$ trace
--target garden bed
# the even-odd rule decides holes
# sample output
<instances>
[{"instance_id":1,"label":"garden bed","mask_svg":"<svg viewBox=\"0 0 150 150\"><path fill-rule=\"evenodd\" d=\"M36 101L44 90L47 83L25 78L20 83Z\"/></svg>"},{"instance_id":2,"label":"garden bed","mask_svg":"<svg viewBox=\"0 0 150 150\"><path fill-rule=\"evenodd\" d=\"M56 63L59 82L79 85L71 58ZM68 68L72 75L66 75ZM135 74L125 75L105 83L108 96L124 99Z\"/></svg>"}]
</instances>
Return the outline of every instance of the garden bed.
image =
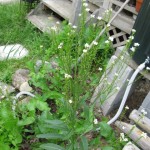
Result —
<instances>
[{"instance_id":1,"label":"garden bed","mask_svg":"<svg viewBox=\"0 0 150 150\"><path fill-rule=\"evenodd\" d=\"M39 149L52 150L56 149L63 150L86 150L90 149L113 150L117 149L121 150L126 143L125 139L119 140L120 136L119 135L118 130L114 130L107 124L108 118L104 117L100 111L95 109L96 102L90 102L93 93L101 78L104 73L108 62L114 50L112 47L112 37L107 37L107 32L105 32L101 38L94 40L106 24L99 18L98 24L93 24L85 27L85 22L87 14L86 10L87 4L83 2L83 13L79 15L80 19L80 23L78 27L65 22L61 24L61 29L57 26L51 27L50 34L43 34L33 27L30 23L25 20L25 9L23 4L21 11L18 4L0 6L0 21L4 23L0 27L0 31L3 38L0 40L0 44L17 43L19 42L29 49L31 55L21 60L7 60L0 63L2 69L0 80L4 82L11 83L15 86L16 90L13 94L8 95L8 93L2 97L0 105L0 147L7 150L11 149L15 150L19 149L24 150ZM19 91L24 92L23 87L26 91L25 95L30 95L29 99L20 98L20 92L19 96L15 97ZM29 70L23 70L15 71L20 68L24 68ZM131 38L127 45L127 49L131 42ZM105 14L110 16L111 11L110 11ZM111 89L111 85L109 84L108 88ZM15 72L12 80L12 74ZM20 77L20 82L17 77ZM105 100L105 95L102 99ZM29 88L24 87L25 85Z\"/></svg>"}]
</instances>

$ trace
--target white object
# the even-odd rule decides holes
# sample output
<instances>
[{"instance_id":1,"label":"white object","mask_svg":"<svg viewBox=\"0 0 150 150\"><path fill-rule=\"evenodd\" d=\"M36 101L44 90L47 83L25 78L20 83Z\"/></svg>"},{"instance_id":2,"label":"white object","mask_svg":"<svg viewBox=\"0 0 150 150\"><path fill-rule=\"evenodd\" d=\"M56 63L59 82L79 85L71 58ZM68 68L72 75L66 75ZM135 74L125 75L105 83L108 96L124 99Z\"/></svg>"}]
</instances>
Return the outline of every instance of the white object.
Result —
<instances>
[{"instance_id":1,"label":"white object","mask_svg":"<svg viewBox=\"0 0 150 150\"><path fill-rule=\"evenodd\" d=\"M10 45L0 46L0 60L13 59L20 59L28 55L28 50L21 45L19 44L13 44L15 45Z\"/></svg>"},{"instance_id":2,"label":"white object","mask_svg":"<svg viewBox=\"0 0 150 150\"><path fill-rule=\"evenodd\" d=\"M124 95L120 106L116 114L112 119L107 122L108 125L109 123L109 125L116 121L122 112L123 109L129 94L132 84L136 77L138 73L144 69L145 67L146 62L145 62L140 65L138 67L134 73L133 74L130 80L129 81L129 82Z\"/></svg>"}]
</instances>

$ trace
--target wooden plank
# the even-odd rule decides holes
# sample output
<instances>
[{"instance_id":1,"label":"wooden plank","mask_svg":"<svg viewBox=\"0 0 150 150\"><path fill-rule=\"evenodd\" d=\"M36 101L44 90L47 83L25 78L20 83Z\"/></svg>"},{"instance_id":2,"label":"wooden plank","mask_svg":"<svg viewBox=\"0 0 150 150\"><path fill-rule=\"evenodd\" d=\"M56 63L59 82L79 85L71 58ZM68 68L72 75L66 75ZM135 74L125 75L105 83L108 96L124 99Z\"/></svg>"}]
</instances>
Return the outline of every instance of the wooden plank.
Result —
<instances>
[{"instance_id":1,"label":"wooden plank","mask_svg":"<svg viewBox=\"0 0 150 150\"><path fill-rule=\"evenodd\" d=\"M135 21L130 18L126 16L124 16L119 14L112 23L112 25L129 34L130 34L133 27ZM102 7L100 7L99 12L99 16L103 17L104 16L104 12L107 10ZM113 10L112 14L112 18L115 14L115 13Z\"/></svg>"},{"instance_id":2,"label":"wooden plank","mask_svg":"<svg viewBox=\"0 0 150 150\"><path fill-rule=\"evenodd\" d=\"M103 4L103 8L108 9L112 7L112 3L111 2L110 4L111 0L104 0Z\"/></svg>"},{"instance_id":3,"label":"wooden plank","mask_svg":"<svg viewBox=\"0 0 150 150\"><path fill-rule=\"evenodd\" d=\"M132 7L128 5L126 5L124 9L130 11L128 12L132 12L132 13L137 15L138 14L136 10L135 11L135 7ZM123 3L124 2L117 1L119 0L111 0L111 4L112 3L116 5L121 7Z\"/></svg>"},{"instance_id":4,"label":"wooden plank","mask_svg":"<svg viewBox=\"0 0 150 150\"><path fill-rule=\"evenodd\" d=\"M129 118L132 120L139 126L147 132L150 133L150 119L144 116L143 115L143 114L136 110L133 110L130 115Z\"/></svg>"},{"instance_id":5,"label":"wooden plank","mask_svg":"<svg viewBox=\"0 0 150 150\"><path fill-rule=\"evenodd\" d=\"M142 137L143 132L135 126L124 122L118 121L116 121L115 124L118 128L128 135L132 140L136 142L136 144L137 144L144 150L149 150L150 148L150 138L148 135L146 138Z\"/></svg>"},{"instance_id":6,"label":"wooden plank","mask_svg":"<svg viewBox=\"0 0 150 150\"><path fill-rule=\"evenodd\" d=\"M34 9L31 13L28 14L27 19L40 30L43 32L47 32L50 33L50 27L55 26L57 21L61 22L62 21L58 19L58 18L51 14L53 12L49 11L47 12L42 9L42 5L40 8L39 6L37 10L36 8L34 13Z\"/></svg>"},{"instance_id":7,"label":"wooden plank","mask_svg":"<svg viewBox=\"0 0 150 150\"><path fill-rule=\"evenodd\" d=\"M126 63L126 64L135 70L136 70L138 66L134 60L132 59L128 53L127 53L124 55L125 59L123 60L129 60L124 62ZM124 48L124 46L120 46L122 47L118 47L115 53L115 56L119 57L121 53ZM141 74L146 78L150 80L150 73L144 70L139 72L141 73L139 74Z\"/></svg>"},{"instance_id":8,"label":"wooden plank","mask_svg":"<svg viewBox=\"0 0 150 150\"><path fill-rule=\"evenodd\" d=\"M72 14L70 18L70 23L74 24L72 25L77 25L78 27L79 21L79 17L80 19L79 14L83 13L81 12L82 10L82 0L74 0L72 6L73 10L72 8Z\"/></svg>"},{"instance_id":9,"label":"wooden plank","mask_svg":"<svg viewBox=\"0 0 150 150\"><path fill-rule=\"evenodd\" d=\"M42 3L52 10L65 19L68 20L70 19L70 16L72 12L72 2L68 0L56 0L58 1L54 0L42 0Z\"/></svg>"},{"instance_id":10,"label":"wooden plank","mask_svg":"<svg viewBox=\"0 0 150 150\"><path fill-rule=\"evenodd\" d=\"M89 2L98 6L102 6L103 4L103 0L89 0Z\"/></svg>"},{"instance_id":11,"label":"wooden plank","mask_svg":"<svg viewBox=\"0 0 150 150\"><path fill-rule=\"evenodd\" d=\"M126 33L123 32L119 32L121 33L117 33L111 36L111 37L116 38L124 35Z\"/></svg>"},{"instance_id":12,"label":"wooden plank","mask_svg":"<svg viewBox=\"0 0 150 150\"><path fill-rule=\"evenodd\" d=\"M118 42L118 43L113 45L114 49L115 48L122 46L126 44L126 41L122 41L124 42Z\"/></svg>"}]
</instances>

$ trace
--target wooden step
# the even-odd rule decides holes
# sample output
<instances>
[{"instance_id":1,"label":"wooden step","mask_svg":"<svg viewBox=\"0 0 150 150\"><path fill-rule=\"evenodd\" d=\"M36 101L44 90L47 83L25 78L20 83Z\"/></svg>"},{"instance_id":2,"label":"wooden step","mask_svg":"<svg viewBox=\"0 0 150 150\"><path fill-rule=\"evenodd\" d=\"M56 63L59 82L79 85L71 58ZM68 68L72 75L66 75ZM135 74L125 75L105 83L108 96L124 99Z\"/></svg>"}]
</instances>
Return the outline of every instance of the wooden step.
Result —
<instances>
[{"instance_id":1,"label":"wooden step","mask_svg":"<svg viewBox=\"0 0 150 150\"><path fill-rule=\"evenodd\" d=\"M56 22L61 22L61 19L60 19L56 16L55 15L51 10L45 9L44 10L43 5L44 4L40 3L35 10L32 11L28 14L27 19L35 26L40 30L43 32L45 32L50 33L50 29L52 26L56 26Z\"/></svg>"},{"instance_id":2,"label":"wooden step","mask_svg":"<svg viewBox=\"0 0 150 150\"><path fill-rule=\"evenodd\" d=\"M42 3L49 8L55 12L62 17L67 20L69 20L72 10L72 2L68 0L42 0Z\"/></svg>"}]
</instances>

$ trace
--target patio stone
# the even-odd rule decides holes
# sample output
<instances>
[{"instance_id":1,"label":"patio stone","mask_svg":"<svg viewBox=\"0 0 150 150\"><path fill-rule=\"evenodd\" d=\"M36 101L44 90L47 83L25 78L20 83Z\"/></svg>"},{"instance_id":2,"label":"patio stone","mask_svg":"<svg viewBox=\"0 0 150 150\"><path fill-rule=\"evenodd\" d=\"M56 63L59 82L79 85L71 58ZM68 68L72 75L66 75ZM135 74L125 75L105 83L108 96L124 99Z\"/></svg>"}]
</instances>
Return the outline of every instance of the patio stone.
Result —
<instances>
[{"instance_id":1,"label":"patio stone","mask_svg":"<svg viewBox=\"0 0 150 150\"><path fill-rule=\"evenodd\" d=\"M19 44L13 44L15 45L10 45L0 46L0 58L1 62L2 60L13 59L20 59L28 55L28 50L21 45Z\"/></svg>"}]
</instances>

